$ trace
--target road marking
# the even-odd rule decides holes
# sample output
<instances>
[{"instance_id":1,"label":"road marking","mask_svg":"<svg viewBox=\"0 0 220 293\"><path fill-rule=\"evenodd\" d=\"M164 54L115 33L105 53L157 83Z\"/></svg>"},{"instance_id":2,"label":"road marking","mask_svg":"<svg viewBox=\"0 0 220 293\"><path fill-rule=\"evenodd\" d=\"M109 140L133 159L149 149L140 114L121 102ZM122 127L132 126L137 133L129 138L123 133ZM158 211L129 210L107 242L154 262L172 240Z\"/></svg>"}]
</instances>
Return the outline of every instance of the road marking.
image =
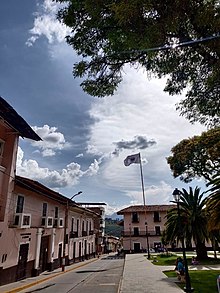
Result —
<instances>
[{"instance_id":1,"label":"road marking","mask_svg":"<svg viewBox=\"0 0 220 293\"><path fill-rule=\"evenodd\" d=\"M102 286L115 286L117 284L115 283L105 283L101 284L98 285Z\"/></svg>"}]
</instances>

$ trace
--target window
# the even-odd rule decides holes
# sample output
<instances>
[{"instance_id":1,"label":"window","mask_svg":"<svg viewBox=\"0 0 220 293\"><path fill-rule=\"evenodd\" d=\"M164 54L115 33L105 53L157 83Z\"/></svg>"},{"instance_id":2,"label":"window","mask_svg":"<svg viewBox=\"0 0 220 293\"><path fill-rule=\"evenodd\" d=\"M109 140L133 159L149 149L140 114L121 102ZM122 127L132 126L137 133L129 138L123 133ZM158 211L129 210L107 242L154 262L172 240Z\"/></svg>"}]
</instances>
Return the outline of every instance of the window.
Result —
<instances>
[{"instance_id":1,"label":"window","mask_svg":"<svg viewBox=\"0 0 220 293\"><path fill-rule=\"evenodd\" d=\"M58 218L59 212L59 208L57 207L55 207L55 218Z\"/></svg>"},{"instance_id":2,"label":"window","mask_svg":"<svg viewBox=\"0 0 220 293\"><path fill-rule=\"evenodd\" d=\"M155 231L157 236L161 235L160 228L160 226L155 226Z\"/></svg>"},{"instance_id":3,"label":"window","mask_svg":"<svg viewBox=\"0 0 220 293\"><path fill-rule=\"evenodd\" d=\"M77 219L77 234L79 231L79 219Z\"/></svg>"},{"instance_id":4,"label":"window","mask_svg":"<svg viewBox=\"0 0 220 293\"><path fill-rule=\"evenodd\" d=\"M74 218L72 218L71 223L71 231L74 231Z\"/></svg>"},{"instance_id":5,"label":"window","mask_svg":"<svg viewBox=\"0 0 220 293\"><path fill-rule=\"evenodd\" d=\"M3 254L2 257L2 263L6 261L7 257L7 254Z\"/></svg>"},{"instance_id":6,"label":"window","mask_svg":"<svg viewBox=\"0 0 220 293\"><path fill-rule=\"evenodd\" d=\"M132 215L132 222L135 223L139 222L138 212L137 214L137 212L133 212Z\"/></svg>"},{"instance_id":7,"label":"window","mask_svg":"<svg viewBox=\"0 0 220 293\"><path fill-rule=\"evenodd\" d=\"M18 195L17 200L16 214L17 213L22 213L23 212L24 200L24 196L20 195Z\"/></svg>"},{"instance_id":8,"label":"window","mask_svg":"<svg viewBox=\"0 0 220 293\"><path fill-rule=\"evenodd\" d=\"M47 203L43 203L42 216L45 217L47 216Z\"/></svg>"},{"instance_id":9,"label":"window","mask_svg":"<svg viewBox=\"0 0 220 293\"><path fill-rule=\"evenodd\" d=\"M53 218L52 217L48 217L47 221L47 225L48 227L52 227L53 225Z\"/></svg>"},{"instance_id":10,"label":"window","mask_svg":"<svg viewBox=\"0 0 220 293\"><path fill-rule=\"evenodd\" d=\"M134 227L134 236L139 236L139 228L138 227Z\"/></svg>"},{"instance_id":11,"label":"window","mask_svg":"<svg viewBox=\"0 0 220 293\"><path fill-rule=\"evenodd\" d=\"M160 222L161 220L161 219L160 215L158 211L154 211L154 222Z\"/></svg>"},{"instance_id":12,"label":"window","mask_svg":"<svg viewBox=\"0 0 220 293\"><path fill-rule=\"evenodd\" d=\"M23 221L22 225L25 226L29 226L30 224L30 215L24 215L23 217Z\"/></svg>"}]
</instances>

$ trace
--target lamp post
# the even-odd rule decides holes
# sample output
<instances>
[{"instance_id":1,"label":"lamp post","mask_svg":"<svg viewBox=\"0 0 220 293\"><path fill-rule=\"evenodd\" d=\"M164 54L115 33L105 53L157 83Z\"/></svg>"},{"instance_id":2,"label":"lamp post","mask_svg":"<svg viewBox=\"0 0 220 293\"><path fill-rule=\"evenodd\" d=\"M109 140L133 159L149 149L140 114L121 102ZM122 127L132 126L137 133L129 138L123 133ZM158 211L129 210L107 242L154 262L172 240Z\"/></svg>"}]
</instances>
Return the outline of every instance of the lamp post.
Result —
<instances>
[{"instance_id":1,"label":"lamp post","mask_svg":"<svg viewBox=\"0 0 220 293\"><path fill-rule=\"evenodd\" d=\"M78 195L82 193L82 191L79 191L79 192L73 195L70 199L71 200Z\"/></svg>"},{"instance_id":2,"label":"lamp post","mask_svg":"<svg viewBox=\"0 0 220 293\"><path fill-rule=\"evenodd\" d=\"M184 287L184 291L187 292L193 292L194 290L195 289L191 287L191 282L188 270L188 265L186 256L186 252L184 240L184 235L180 233L182 232L181 226L180 209L179 205L180 201L181 191L176 188L175 189L173 192L174 202L178 203L177 204L178 220L178 222L179 230L182 247L183 256L185 267L185 272L186 286Z\"/></svg>"},{"instance_id":3,"label":"lamp post","mask_svg":"<svg viewBox=\"0 0 220 293\"><path fill-rule=\"evenodd\" d=\"M131 224L129 224L129 239L130 249L129 253L131 254Z\"/></svg>"},{"instance_id":4,"label":"lamp post","mask_svg":"<svg viewBox=\"0 0 220 293\"><path fill-rule=\"evenodd\" d=\"M150 259L150 254L149 241L148 234L149 236L148 231L148 226L147 222L145 222L146 230L146 234L147 248L148 257L146 258Z\"/></svg>"},{"instance_id":5,"label":"lamp post","mask_svg":"<svg viewBox=\"0 0 220 293\"><path fill-rule=\"evenodd\" d=\"M66 233L68 225L68 220L69 204L69 200L71 200L78 195L82 193L82 191L79 191L79 192L75 194L69 199L67 199L66 203L65 212L64 229L63 247L63 251L62 264L62 271L65 271L66 257L65 259L66 249L66 242L68 242L66 238Z\"/></svg>"}]
</instances>

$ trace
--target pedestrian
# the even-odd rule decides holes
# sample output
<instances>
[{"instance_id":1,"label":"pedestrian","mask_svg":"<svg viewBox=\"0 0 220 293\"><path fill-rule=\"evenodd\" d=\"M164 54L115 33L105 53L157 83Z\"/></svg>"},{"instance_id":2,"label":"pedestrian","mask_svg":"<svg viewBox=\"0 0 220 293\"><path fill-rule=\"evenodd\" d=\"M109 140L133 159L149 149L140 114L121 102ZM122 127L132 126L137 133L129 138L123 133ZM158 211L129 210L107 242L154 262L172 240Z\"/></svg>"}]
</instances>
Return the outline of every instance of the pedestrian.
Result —
<instances>
[{"instance_id":1,"label":"pedestrian","mask_svg":"<svg viewBox=\"0 0 220 293\"><path fill-rule=\"evenodd\" d=\"M183 262L181 257L179 257L179 259L178 257L176 261L175 272L176 270L178 280L182 283L185 283L185 270Z\"/></svg>"},{"instance_id":2,"label":"pedestrian","mask_svg":"<svg viewBox=\"0 0 220 293\"><path fill-rule=\"evenodd\" d=\"M196 260L196 256L195 258L193 255L191 264L194 265L198 265L199 263L197 259Z\"/></svg>"},{"instance_id":3,"label":"pedestrian","mask_svg":"<svg viewBox=\"0 0 220 293\"><path fill-rule=\"evenodd\" d=\"M185 274L185 270L182 258L180 257L179 256L177 263L177 271L181 274L179 275L184 275Z\"/></svg>"}]
</instances>

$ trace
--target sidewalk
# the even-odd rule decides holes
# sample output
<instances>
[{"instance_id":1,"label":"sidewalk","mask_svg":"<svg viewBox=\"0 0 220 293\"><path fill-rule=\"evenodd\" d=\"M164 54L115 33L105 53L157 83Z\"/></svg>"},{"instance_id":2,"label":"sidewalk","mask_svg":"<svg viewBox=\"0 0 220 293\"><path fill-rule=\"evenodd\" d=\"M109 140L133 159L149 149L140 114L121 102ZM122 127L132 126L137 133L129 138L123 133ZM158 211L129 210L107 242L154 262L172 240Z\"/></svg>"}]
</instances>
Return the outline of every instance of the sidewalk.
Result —
<instances>
[{"instance_id":1,"label":"sidewalk","mask_svg":"<svg viewBox=\"0 0 220 293\"><path fill-rule=\"evenodd\" d=\"M159 267L151 263L144 254L128 254L126 256L124 269L121 287L119 291L121 293L145 293L143 292L152 293L156 292L179 293L183 293L183 291L161 271L166 270L173 269L173 267Z\"/></svg>"},{"instance_id":2,"label":"sidewalk","mask_svg":"<svg viewBox=\"0 0 220 293\"><path fill-rule=\"evenodd\" d=\"M158 292L175 293L183 293L183 291L175 284L176 278L169 278L162 272L168 270L173 270L175 266L160 266L152 264L147 258L145 254L127 254L125 258L124 270L120 286L118 293L154 293ZM46 280L54 278L54 277L69 271L71 271L95 261L99 258L93 258L95 259L86 260L82 262L76 263L66 267L63 273L60 268L55 270L51 272L43 272L40 276L36 277L32 277L13 283L2 286L0 286L0 293L15 293L28 288L32 287L32 286L43 282ZM189 266L189 270L216 270L220 269L220 265L206 266L198 265L196 266Z\"/></svg>"}]
</instances>

